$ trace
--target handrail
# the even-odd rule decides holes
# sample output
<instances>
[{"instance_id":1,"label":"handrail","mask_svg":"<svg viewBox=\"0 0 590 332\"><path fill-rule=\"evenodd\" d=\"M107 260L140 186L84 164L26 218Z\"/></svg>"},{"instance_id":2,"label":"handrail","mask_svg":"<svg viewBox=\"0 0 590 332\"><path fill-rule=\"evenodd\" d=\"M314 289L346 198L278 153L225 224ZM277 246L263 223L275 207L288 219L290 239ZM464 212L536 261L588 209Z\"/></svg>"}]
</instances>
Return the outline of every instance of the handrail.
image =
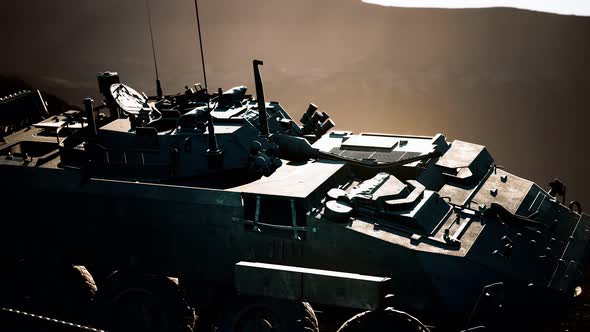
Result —
<instances>
[{"instance_id":1,"label":"handrail","mask_svg":"<svg viewBox=\"0 0 590 332\"><path fill-rule=\"evenodd\" d=\"M231 218L233 222L246 224L266 227L280 230L293 231L314 232L318 231L316 227L312 227L283 225L277 225L259 222L260 221L256 222L251 220L234 217Z\"/></svg>"}]
</instances>

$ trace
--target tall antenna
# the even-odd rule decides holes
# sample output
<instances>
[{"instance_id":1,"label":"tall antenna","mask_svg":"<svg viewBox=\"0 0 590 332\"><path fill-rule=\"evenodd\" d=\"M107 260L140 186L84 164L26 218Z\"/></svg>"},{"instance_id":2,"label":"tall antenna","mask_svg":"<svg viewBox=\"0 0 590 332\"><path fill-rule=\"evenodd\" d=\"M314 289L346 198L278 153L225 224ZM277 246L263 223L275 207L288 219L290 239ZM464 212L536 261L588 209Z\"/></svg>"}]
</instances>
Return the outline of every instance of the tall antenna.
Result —
<instances>
[{"instance_id":1,"label":"tall antenna","mask_svg":"<svg viewBox=\"0 0 590 332\"><path fill-rule=\"evenodd\" d=\"M156 77L156 86L157 98L160 99L162 98L163 94L159 77L155 48L154 41L152 26L151 17L151 13L149 5L149 0L145 0L145 3L147 11L149 28L151 40L152 51Z\"/></svg>"},{"instance_id":2,"label":"tall antenna","mask_svg":"<svg viewBox=\"0 0 590 332\"><path fill-rule=\"evenodd\" d=\"M208 87L207 82L205 65L204 54L202 43L201 31L200 24L199 13L198 4L198 0L194 0L195 6L196 15L198 32L199 39L199 43L201 58L203 73L204 79L205 89L208 93Z\"/></svg>"}]
</instances>

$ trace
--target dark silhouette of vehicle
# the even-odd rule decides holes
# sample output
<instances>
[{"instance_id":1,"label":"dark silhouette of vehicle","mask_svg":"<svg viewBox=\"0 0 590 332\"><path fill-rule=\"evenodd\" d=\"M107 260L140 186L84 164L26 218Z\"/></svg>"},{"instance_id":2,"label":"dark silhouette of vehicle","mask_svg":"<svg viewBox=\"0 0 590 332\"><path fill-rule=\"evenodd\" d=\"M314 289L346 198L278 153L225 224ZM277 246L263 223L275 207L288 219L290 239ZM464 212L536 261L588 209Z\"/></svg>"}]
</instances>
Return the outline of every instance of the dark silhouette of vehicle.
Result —
<instances>
[{"instance_id":1,"label":"dark silhouette of vehicle","mask_svg":"<svg viewBox=\"0 0 590 332\"><path fill-rule=\"evenodd\" d=\"M1 247L3 304L82 322L112 331L188 331L193 329L197 312L200 330L241 331L318 331L318 321L312 307L328 312L360 313L344 324L340 331L427 331L428 325L457 330L482 326L492 330L546 326L562 317L577 296L588 253L590 218L576 201L566 206L564 184L554 180L549 191L500 168L484 146L457 140L450 142L441 134L431 137L335 131L328 115L311 103L298 125L278 102L265 102L259 67L263 62L254 60L256 98L246 94L246 86L211 93L197 85L180 94L149 97L121 83L117 73L107 72L98 75L99 89L106 99L96 107L90 99L84 100L85 111L72 111L43 119L3 138L0 143L0 185L3 189Z\"/></svg>"}]
</instances>

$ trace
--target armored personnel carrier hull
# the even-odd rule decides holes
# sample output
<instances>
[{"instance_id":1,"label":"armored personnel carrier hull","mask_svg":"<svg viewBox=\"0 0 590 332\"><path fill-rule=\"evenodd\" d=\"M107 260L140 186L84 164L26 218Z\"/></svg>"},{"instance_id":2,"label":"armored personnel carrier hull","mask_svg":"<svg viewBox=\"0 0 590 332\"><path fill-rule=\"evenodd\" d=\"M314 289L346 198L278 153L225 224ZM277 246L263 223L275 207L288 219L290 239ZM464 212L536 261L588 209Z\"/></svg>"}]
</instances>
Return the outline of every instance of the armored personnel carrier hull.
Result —
<instances>
[{"instance_id":1,"label":"armored personnel carrier hull","mask_svg":"<svg viewBox=\"0 0 590 332\"><path fill-rule=\"evenodd\" d=\"M196 308L203 326L233 331L257 328L291 331L317 330L318 324L312 308L369 310L345 323L341 331L428 330L424 323L456 331L481 325L500 330L557 322L579 292L588 256L590 218L575 201L566 206L564 185L554 180L549 190L498 167L485 146L457 140L449 141L441 134L431 137L330 131L334 123L312 103L298 125L278 102L265 103L258 66L255 60L256 100L242 87L211 94L198 86L181 94L149 98L120 83L117 73L101 73L97 78L106 102L97 107L85 99L85 112L71 112L47 118L3 138L0 144L0 184L4 189L0 249L3 266L27 265L28 278L15 272L3 273L4 304L26 309L47 298L32 291L30 272L48 288L60 289L60 295L80 291L78 286L65 284L64 277L44 281L43 275L67 266L85 266L99 283L87 297L54 296L51 307L89 305L85 321L110 330L140 330L139 325L125 325L137 306L151 306L150 327L159 330L192 329L191 308ZM187 295L166 291L171 288L183 287Z\"/></svg>"}]
</instances>

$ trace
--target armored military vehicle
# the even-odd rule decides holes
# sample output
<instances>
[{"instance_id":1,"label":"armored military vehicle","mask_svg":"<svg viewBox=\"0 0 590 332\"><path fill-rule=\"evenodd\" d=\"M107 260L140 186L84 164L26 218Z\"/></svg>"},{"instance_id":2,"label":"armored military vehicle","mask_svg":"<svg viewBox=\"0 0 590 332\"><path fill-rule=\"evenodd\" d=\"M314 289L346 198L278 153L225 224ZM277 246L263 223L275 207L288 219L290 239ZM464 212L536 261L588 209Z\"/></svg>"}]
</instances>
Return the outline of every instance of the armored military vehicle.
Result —
<instances>
[{"instance_id":1,"label":"armored military vehicle","mask_svg":"<svg viewBox=\"0 0 590 332\"><path fill-rule=\"evenodd\" d=\"M172 331L193 329L196 310L201 330L238 331L318 331L318 322L314 308L326 315L332 311L351 315L340 331L427 331L430 325L455 331L482 326L500 331L518 327L528 330L558 319L578 296L588 254L590 218L576 201L566 205L564 184L554 180L549 190L500 168L484 146L458 140L450 141L441 134L431 137L337 131L328 115L311 103L298 124L277 101L265 102L259 67L263 62L254 60L256 99L242 86L212 93L198 85L179 94L149 97L122 83L117 72L99 73L98 84L105 101L97 105L86 98L83 111L72 111L38 121L0 141L0 184L3 189L1 247L2 269L3 304L26 310L45 310L47 300L52 314L113 331Z\"/></svg>"}]
</instances>

